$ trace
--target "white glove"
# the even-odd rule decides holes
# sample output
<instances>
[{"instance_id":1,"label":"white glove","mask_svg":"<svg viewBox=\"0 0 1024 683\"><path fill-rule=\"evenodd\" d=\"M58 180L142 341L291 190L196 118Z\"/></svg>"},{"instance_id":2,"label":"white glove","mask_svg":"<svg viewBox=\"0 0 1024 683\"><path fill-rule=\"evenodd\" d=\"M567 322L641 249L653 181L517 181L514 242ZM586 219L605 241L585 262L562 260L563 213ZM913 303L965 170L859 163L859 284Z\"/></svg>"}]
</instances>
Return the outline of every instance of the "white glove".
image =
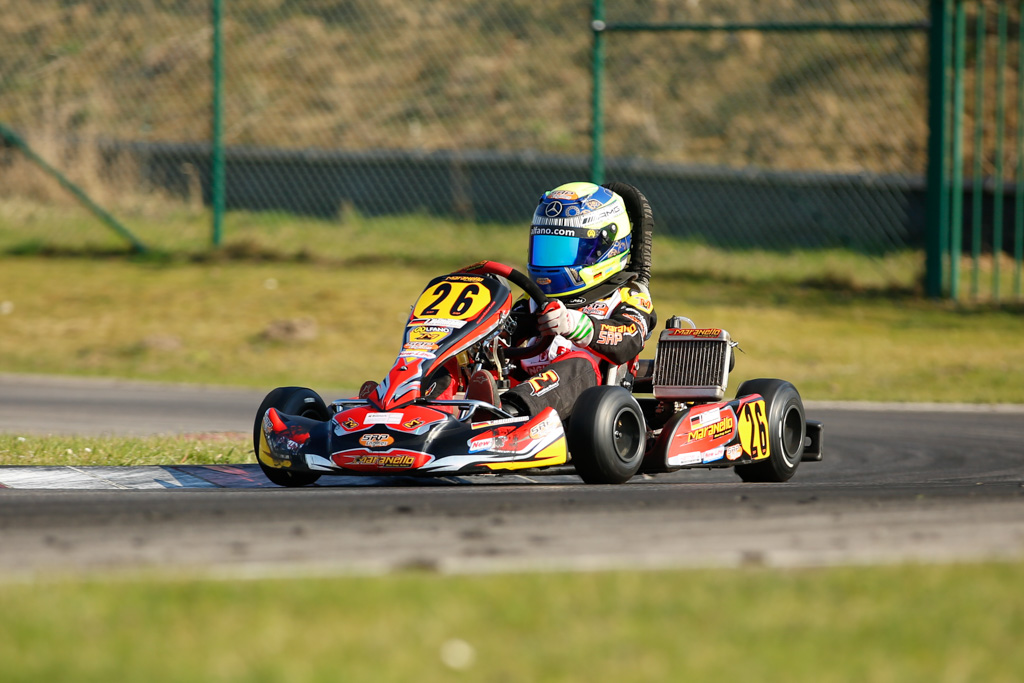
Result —
<instances>
[{"instance_id":1,"label":"white glove","mask_svg":"<svg viewBox=\"0 0 1024 683\"><path fill-rule=\"evenodd\" d=\"M562 302L556 300L549 303L543 310L538 319L538 328L541 334L551 336L560 335L570 340L578 346L585 347L591 342L594 332L593 323L590 317L584 313L566 308Z\"/></svg>"}]
</instances>

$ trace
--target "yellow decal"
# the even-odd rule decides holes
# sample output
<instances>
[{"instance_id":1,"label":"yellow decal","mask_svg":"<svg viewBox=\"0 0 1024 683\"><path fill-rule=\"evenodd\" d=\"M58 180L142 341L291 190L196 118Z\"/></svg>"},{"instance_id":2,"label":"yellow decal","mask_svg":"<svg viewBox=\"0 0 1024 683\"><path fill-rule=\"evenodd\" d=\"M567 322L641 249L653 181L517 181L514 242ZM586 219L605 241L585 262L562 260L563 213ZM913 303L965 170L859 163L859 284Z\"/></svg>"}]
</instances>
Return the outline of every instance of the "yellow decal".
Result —
<instances>
[{"instance_id":1,"label":"yellow decal","mask_svg":"<svg viewBox=\"0 0 1024 683\"><path fill-rule=\"evenodd\" d=\"M687 444L707 438L716 439L732 432L734 424L733 418L730 415L719 422L705 426L699 427L689 432Z\"/></svg>"},{"instance_id":2,"label":"yellow decal","mask_svg":"<svg viewBox=\"0 0 1024 683\"><path fill-rule=\"evenodd\" d=\"M750 455L752 459L757 460L768 458L770 454L769 426L766 411L766 406L764 400L757 400L745 404L740 412L738 430L743 451Z\"/></svg>"},{"instance_id":3,"label":"yellow decal","mask_svg":"<svg viewBox=\"0 0 1024 683\"><path fill-rule=\"evenodd\" d=\"M440 341L447 337L451 332L451 328L445 327L437 327L424 325L410 328L409 333L409 341L415 343L435 343Z\"/></svg>"},{"instance_id":4,"label":"yellow decal","mask_svg":"<svg viewBox=\"0 0 1024 683\"><path fill-rule=\"evenodd\" d=\"M529 460L498 463L487 463L486 467L491 470L513 470L551 466L563 464L567 461L566 439L562 438L539 452Z\"/></svg>"},{"instance_id":5,"label":"yellow decal","mask_svg":"<svg viewBox=\"0 0 1024 683\"><path fill-rule=\"evenodd\" d=\"M653 304L649 296L638 291L627 288L622 288L622 296L623 302L633 306L644 312L649 313L653 312Z\"/></svg>"},{"instance_id":6,"label":"yellow decal","mask_svg":"<svg viewBox=\"0 0 1024 683\"><path fill-rule=\"evenodd\" d=\"M558 374L553 370L547 370L533 377L525 382L531 387L531 395L538 396L543 394L557 386L559 379Z\"/></svg>"},{"instance_id":7,"label":"yellow decal","mask_svg":"<svg viewBox=\"0 0 1024 683\"><path fill-rule=\"evenodd\" d=\"M435 318L461 320L470 320L480 313L491 301L490 293L482 284L444 281L424 291L414 307L413 316L420 319L430 319Z\"/></svg>"},{"instance_id":8,"label":"yellow decal","mask_svg":"<svg viewBox=\"0 0 1024 683\"><path fill-rule=\"evenodd\" d=\"M259 461L269 467L278 469L290 466L291 462L284 460L277 460L272 454L264 432L261 429L260 438L260 444L258 456Z\"/></svg>"}]
</instances>

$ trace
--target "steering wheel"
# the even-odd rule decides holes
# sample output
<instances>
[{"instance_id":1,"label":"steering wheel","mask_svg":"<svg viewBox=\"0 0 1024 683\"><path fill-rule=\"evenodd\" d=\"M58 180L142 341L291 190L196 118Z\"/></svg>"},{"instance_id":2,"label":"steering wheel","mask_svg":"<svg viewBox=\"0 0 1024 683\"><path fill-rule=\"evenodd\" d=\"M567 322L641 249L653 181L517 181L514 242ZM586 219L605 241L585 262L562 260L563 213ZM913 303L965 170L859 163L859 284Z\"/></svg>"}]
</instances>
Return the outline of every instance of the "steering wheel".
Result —
<instances>
[{"instance_id":1,"label":"steering wheel","mask_svg":"<svg viewBox=\"0 0 1024 683\"><path fill-rule=\"evenodd\" d=\"M498 275L506 278L511 282L521 288L537 305L538 311L542 311L551 301L543 292L537 284L525 274L507 265L492 261L485 261L465 268L461 272ZM525 358L536 355L546 348L550 340L543 338L538 343L525 347L514 347L503 349L503 353L506 358L513 359Z\"/></svg>"}]
</instances>

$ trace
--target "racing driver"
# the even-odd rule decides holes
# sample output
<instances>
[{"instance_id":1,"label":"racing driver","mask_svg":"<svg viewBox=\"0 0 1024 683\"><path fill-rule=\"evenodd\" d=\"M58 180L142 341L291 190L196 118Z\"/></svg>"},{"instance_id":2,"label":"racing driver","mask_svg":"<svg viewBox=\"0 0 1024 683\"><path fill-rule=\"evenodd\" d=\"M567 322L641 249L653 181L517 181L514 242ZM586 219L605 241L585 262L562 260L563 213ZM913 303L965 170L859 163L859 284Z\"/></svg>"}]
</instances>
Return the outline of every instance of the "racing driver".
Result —
<instances>
[{"instance_id":1,"label":"racing driver","mask_svg":"<svg viewBox=\"0 0 1024 683\"><path fill-rule=\"evenodd\" d=\"M565 420L569 417L577 398L587 389L603 383L623 383L635 372L636 361L657 322L649 290L653 219L647 199L636 188L620 182L601 186L586 182L571 182L544 193L533 216L530 231L528 273L551 300L536 317L536 330L518 331L512 341L518 345L531 335L528 345L548 341L542 352L520 361L518 384L501 395L501 405L510 413L534 416L549 405ZM512 311L537 313L533 300L522 299Z\"/></svg>"}]
</instances>

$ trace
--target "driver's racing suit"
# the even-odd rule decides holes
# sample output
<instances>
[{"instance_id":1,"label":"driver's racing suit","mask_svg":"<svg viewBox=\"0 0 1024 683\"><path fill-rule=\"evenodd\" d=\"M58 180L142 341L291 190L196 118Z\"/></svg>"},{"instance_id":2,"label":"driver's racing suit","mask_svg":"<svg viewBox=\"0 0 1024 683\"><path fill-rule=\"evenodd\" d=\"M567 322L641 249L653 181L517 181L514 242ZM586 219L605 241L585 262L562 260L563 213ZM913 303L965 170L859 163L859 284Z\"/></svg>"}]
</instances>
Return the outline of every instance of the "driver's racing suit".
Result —
<instances>
[{"instance_id":1,"label":"driver's racing suit","mask_svg":"<svg viewBox=\"0 0 1024 683\"><path fill-rule=\"evenodd\" d=\"M603 375L609 368L633 362L639 355L657 323L657 318L650 296L645 287L634 282L613 288L605 294L603 287L559 299L567 308L583 312L593 321L594 335L587 346L579 346L561 335L543 337L551 341L540 354L520 361L521 369L513 373L512 378L521 382L501 396L502 405L521 414L537 415L546 406L552 406L564 421L569 417L578 398L587 389L601 384ZM522 299L513 308L513 313L524 313L536 307L531 300ZM522 343L524 335L513 335L512 344ZM540 338L534 337L527 344L537 343Z\"/></svg>"}]
</instances>

